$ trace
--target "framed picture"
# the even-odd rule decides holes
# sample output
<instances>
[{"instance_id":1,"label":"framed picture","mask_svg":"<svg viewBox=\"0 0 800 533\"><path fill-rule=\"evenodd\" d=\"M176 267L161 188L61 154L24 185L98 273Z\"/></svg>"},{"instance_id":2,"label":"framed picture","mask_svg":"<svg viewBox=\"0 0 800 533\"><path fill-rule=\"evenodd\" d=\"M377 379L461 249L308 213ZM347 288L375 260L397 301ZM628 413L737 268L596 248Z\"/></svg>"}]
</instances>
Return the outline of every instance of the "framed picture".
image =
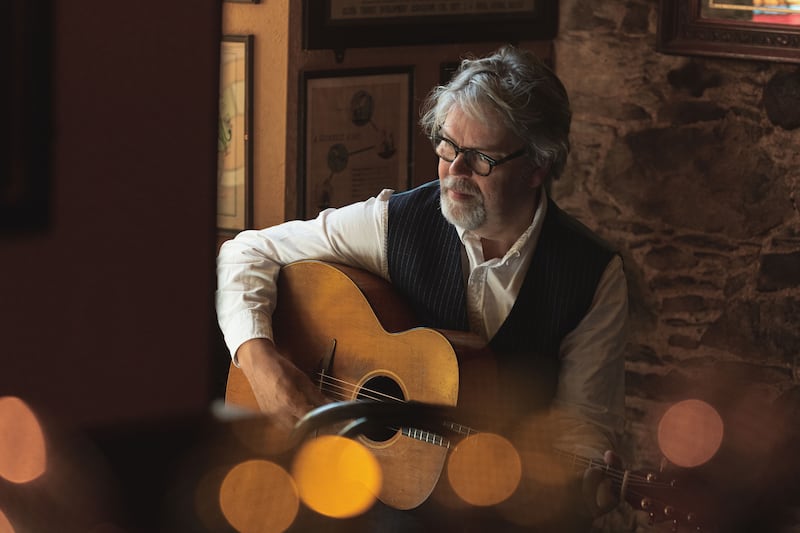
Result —
<instances>
[{"instance_id":1,"label":"framed picture","mask_svg":"<svg viewBox=\"0 0 800 533\"><path fill-rule=\"evenodd\" d=\"M384 188L406 190L410 184L413 69L408 67L361 70L350 70L301 73L302 108L299 141L299 216L311 219L326 207L338 207L376 195Z\"/></svg>"},{"instance_id":2,"label":"framed picture","mask_svg":"<svg viewBox=\"0 0 800 533\"><path fill-rule=\"evenodd\" d=\"M524 40L550 40L556 36L558 24L558 0L524 0L483 2L467 1L436 2L425 0L303 0L303 40L305 49L333 49L339 51L349 48L490 41L513 42Z\"/></svg>"},{"instance_id":3,"label":"framed picture","mask_svg":"<svg viewBox=\"0 0 800 533\"><path fill-rule=\"evenodd\" d=\"M657 48L660 52L679 55L695 55L796 63L800 63L800 5L795 2L768 2L764 0L749 0L745 2L730 0L660 0L657 36Z\"/></svg>"},{"instance_id":4,"label":"framed picture","mask_svg":"<svg viewBox=\"0 0 800 533\"><path fill-rule=\"evenodd\" d=\"M227 35L222 38L221 49L220 80L220 101L218 139L217 223L218 229L234 231L246 229L252 225L252 140L250 136L252 119L252 59L253 35Z\"/></svg>"}]
</instances>

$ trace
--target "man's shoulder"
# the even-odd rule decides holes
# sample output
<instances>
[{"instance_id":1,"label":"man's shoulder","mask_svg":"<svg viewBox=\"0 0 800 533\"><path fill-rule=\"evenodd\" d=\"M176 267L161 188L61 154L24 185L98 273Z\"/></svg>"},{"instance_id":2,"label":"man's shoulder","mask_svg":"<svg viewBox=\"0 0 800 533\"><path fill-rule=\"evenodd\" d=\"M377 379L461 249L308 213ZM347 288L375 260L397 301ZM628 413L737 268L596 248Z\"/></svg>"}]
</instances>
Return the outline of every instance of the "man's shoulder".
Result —
<instances>
[{"instance_id":1,"label":"man's shoulder","mask_svg":"<svg viewBox=\"0 0 800 533\"><path fill-rule=\"evenodd\" d=\"M404 192L394 193L389 200L389 214L390 220L399 216L402 212L414 213L417 217L421 211L425 211L438 214L440 211L440 201L439 182L436 180L421 185Z\"/></svg>"},{"instance_id":2,"label":"man's shoulder","mask_svg":"<svg viewBox=\"0 0 800 533\"><path fill-rule=\"evenodd\" d=\"M610 254L618 253L615 247L582 222L559 207L552 199L548 198L547 213L545 223L545 227L550 227L562 234L561 238L566 238L573 239L584 245L590 245Z\"/></svg>"},{"instance_id":3,"label":"man's shoulder","mask_svg":"<svg viewBox=\"0 0 800 533\"><path fill-rule=\"evenodd\" d=\"M396 199L399 198L400 200L418 197L423 197L438 196L439 190L439 180L433 180L405 191L400 192L396 192L392 195L392 199Z\"/></svg>"}]
</instances>

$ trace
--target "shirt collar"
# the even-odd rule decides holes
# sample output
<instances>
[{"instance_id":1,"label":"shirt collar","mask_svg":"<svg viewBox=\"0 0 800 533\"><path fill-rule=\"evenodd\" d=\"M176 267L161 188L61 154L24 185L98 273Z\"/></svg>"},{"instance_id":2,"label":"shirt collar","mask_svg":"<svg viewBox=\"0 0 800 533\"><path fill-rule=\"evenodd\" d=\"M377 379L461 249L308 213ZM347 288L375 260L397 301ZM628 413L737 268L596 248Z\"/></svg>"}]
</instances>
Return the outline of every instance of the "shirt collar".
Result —
<instances>
[{"instance_id":1,"label":"shirt collar","mask_svg":"<svg viewBox=\"0 0 800 533\"><path fill-rule=\"evenodd\" d=\"M535 245L541 232L542 222L546 214L547 208L547 195L545 189L541 188L540 200L531 223L515 242L502 259L500 263L504 263L512 258L528 253ZM465 247L476 246L480 246L480 238L473 232L455 224L459 238Z\"/></svg>"}]
</instances>

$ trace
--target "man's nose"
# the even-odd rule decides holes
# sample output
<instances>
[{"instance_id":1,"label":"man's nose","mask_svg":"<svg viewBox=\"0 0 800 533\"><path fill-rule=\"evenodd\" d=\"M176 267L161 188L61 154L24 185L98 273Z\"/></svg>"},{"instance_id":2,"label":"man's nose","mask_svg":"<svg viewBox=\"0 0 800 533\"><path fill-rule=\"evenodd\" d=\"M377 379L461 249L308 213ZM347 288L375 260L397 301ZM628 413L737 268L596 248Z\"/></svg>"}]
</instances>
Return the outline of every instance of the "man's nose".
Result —
<instances>
[{"instance_id":1,"label":"man's nose","mask_svg":"<svg viewBox=\"0 0 800 533\"><path fill-rule=\"evenodd\" d=\"M472 170L470 166L467 162L467 158L464 152L458 152L453 160L450 164L451 169L451 173L455 174L464 175L472 175Z\"/></svg>"}]
</instances>

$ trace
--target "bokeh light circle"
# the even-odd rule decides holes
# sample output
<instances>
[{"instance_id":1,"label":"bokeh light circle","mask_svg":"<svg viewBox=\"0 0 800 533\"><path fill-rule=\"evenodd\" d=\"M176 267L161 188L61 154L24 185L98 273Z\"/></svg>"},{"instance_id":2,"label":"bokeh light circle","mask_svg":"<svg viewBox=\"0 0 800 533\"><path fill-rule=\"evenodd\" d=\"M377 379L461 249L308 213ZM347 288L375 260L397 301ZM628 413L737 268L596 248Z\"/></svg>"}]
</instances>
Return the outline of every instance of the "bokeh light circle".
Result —
<instances>
[{"instance_id":1,"label":"bokeh light circle","mask_svg":"<svg viewBox=\"0 0 800 533\"><path fill-rule=\"evenodd\" d=\"M292 472L302 501L310 508L323 515L336 518L346 518L356 516L368 510L375 502L382 486L382 470L376 458L365 446L351 439L338 436L327 435L305 442L298 452L293 463Z\"/></svg>"},{"instance_id":2,"label":"bokeh light circle","mask_svg":"<svg viewBox=\"0 0 800 533\"><path fill-rule=\"evenodd\" d=\"M448 479L454 492L467 503L477 506L488 506L495 505L509 498L518 487L522 473L521 460L516 448L506 439L493 433L479 433L465 438L452 451L447 464Z\"/></svg>"},{"instance_id":3,"label":"bokeh light circle","mask_svg":"<svg viewBox=\"0 0 800 533\"><path fill-rule=\"evenodd\" d=\"M296 518L299 508L299 499L294 482L289 474L280 466L272 462L264 460L249 460L236 465L227 473L220 487L219 501L223 515L236 530L242 533L279 533L289 528Z\"/></svg>"},{"instance_id":4,"label":"bokeh light circle","mask_svg":"<svg viewBox=\"0 0 800 533\"><path fill-rule=\"evenodd\" d=\"M720 447L724 432L724 426L721 416L712 406L702 400L690 399L676 403L665 412L658 425L658 442L662 453L672 463L681 467L695 467L705 463L713 457Z\"/></svg>"},{"instance_id":5,"label":"bokeh light circle","mask_svg":"<svg viewBox=\"0 0 800 533\"><path fill-rule=\"evenodd\" d=\"M15 533L15 530L6 516L2 510L0 510L0 533Z\"/></svg>"},{"instance_id":6,"label":"bokeh light circle","mask_svg":"<svg viewBox=\"0 0 800 533\"><path fill-rule=\"evenodd\" d=\"M17 397L8 396L0 398L0 476L14 483L24 483L29 482L39 477L45 472L47 464L47 458L44 434L41 426L35 414L24 401Z\"/></svg>"}]
</instances>

